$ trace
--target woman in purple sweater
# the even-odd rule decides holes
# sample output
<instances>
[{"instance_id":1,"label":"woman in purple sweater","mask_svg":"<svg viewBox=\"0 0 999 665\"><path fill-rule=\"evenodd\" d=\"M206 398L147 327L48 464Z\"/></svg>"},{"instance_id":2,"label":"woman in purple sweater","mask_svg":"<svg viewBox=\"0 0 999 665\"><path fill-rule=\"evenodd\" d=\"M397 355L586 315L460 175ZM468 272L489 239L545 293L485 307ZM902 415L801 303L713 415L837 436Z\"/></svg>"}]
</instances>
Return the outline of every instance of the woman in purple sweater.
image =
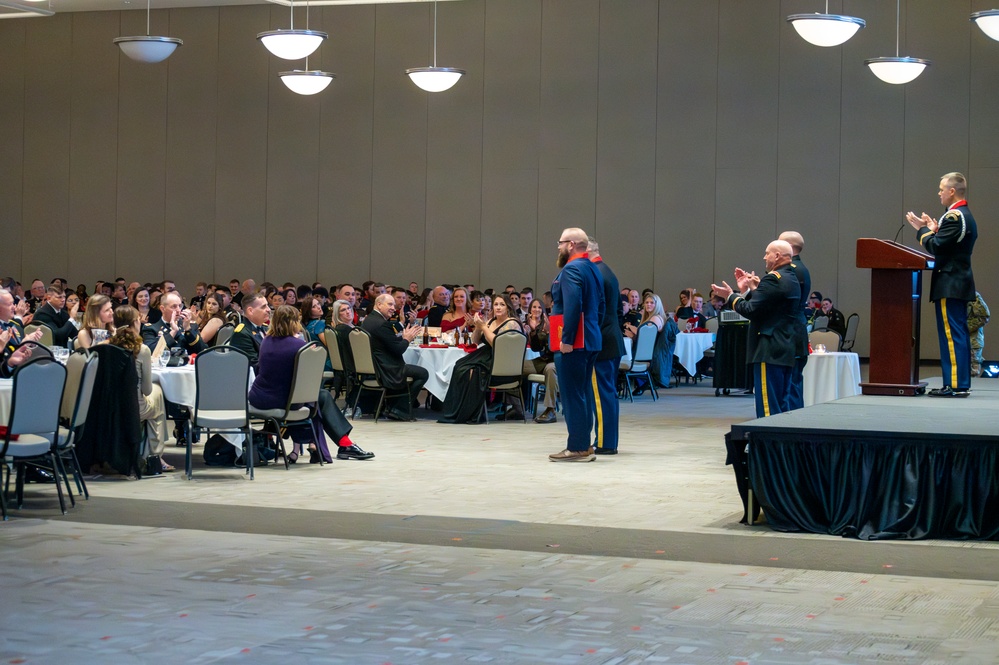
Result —
<instances>
[{"instance_id":1,"label":"woman in purple sweater","mask_svg":"<svg viewBox=\"0 0 999 665\"><path fill-rule=\"evenodd\" d=\"M275 310L265 337L260 346L256 377L249 393L249 402L257 409L284 409L291 390L296 353L306 343L297 336L301 333L301 314L294 306L282 305ZM319 410L310 422L289 428L294 445L293 450L288 456L288 463L295 463L302 451L302 444L307 445L310 455L310 463L318 463L320 453L324 461L331 463L332 459L326 444L324 432L338 445L337 459L344 460L354 459L363 460L374 458L374 454L363 450L352 442L349 437L352 427L345 418L328 391L320 389L317 399Z\"/></svg>"}]
</instances>

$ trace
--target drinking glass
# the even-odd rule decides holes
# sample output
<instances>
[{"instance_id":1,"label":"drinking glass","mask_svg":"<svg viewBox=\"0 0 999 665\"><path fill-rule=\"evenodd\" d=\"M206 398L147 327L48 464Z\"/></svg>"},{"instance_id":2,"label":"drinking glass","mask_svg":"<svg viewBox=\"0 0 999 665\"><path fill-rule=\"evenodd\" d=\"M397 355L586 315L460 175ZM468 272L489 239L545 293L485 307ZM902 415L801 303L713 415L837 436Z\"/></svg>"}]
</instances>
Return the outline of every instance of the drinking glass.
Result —
<instances>
[{"instance_id":1,"label":"drinking glass","mask_svg":"<svg viewBox=\"0 0 999 665\"><path fill-rule=\"evenodd\" d=\"M171 353L169 349L164 349L161 353L159 359L158 358L160 368L165 368L167 365L171 356Z\"/></svg>"},{"instance_id":2,"label":"drinking glass","mask_svg":"<svg viewBox=\"0 0 999 665\"><path fill-rule=\"evenodd\" d=\"M92 330L93 342L96 344L102 343L108 339L108 330L96 328Z\"/></svg>"},{"instance_id":3,"label":"drinking glass","mask_svg":"<svg viewBox=\"0 0 999 665\"><path fill-rule=\"evenodd\" d=\"M69 349L65 348L58 347L54 347L52 350L55 359L58 362L65 365L67 361L70 354Z\"/></svg>"}]
</instances>

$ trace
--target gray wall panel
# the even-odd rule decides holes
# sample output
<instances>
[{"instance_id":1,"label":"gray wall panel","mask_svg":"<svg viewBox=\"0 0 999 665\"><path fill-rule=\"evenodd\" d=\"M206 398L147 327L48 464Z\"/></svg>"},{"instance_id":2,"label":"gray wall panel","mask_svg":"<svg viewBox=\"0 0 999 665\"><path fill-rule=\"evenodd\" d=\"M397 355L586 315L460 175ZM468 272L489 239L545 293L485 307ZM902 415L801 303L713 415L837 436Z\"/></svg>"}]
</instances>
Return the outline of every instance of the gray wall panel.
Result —
<instances>
[{"instance_id":1,"label":"gray wall panel","mask_svg":"<svg viewBox=\"0 0 999 665\"><path fill-rule=\"evenodd\" d=\"M519 287L529 285L543 292L547 290L554 273L555 247L558 237L550 235L538 236L538 197L539 177L536 169L515 170L486 168L482 176L482 218L480 248L480 277L476 284L481 290L488 287L503 288L510 282Z\"/></svg>"},{"instance_id":2,"label":"gray wall panel","mask_svg":"<svg viewBox=\"0 0 999 665\"><path fill-rule=\"evenodd\" d=\"M427 174L427 208L425 258L425 280L428 284L451 283L479 283L480 277L479 253L480 241L480 226L468 222L481 214L482 177L480 169L475 167L452 170L430 170ZM415 274L397 285L405 286L413 279L419 280L420 274Z\"/></svg>"},{"instance_id":3,"label":"gray wall panel","mask_svg":"<svg viewBox=\"0 0 999 665\"><path fill-rule=\"evenodd\" d=\"M81 282L91 285L98 279L111 279L115 278L115 247L113 233L116 215L115 203L118 129L118 93L117 78L119 62L118 49L110 45L119 34L118 15L110 12L73 14L72 107L70 150L70 196L69 225L70 231L67 276L73 275L74 284Z\"/></svg>"},{"instance_id":4,"label":"gray wall panel","mask_svg":"<svg viewBox=\"0 0 999 665\"><path fill-rule=\"evenodd\" d=\"M217 95L216 172L214 279L225 283L234 278L242 280L251 277L261 282L264 276L268 108L268 90L271 85L284 86L278 81L272 80L269 53L251 36L270 27L270 8L266 6L221 7L219 29L219 73Z\"/></svg>"},{"instance_id":5,"label":"gray wall panel","mask_svg":"<svg viewBox=\"0 0 999 665\"><path fill-rule=\"evenodd\" d=\"M715 274L729 282L735 266L762 275L765 268L763 257L766 247L774 238L777 231L774 221L776 212L773 175L758 169L747 168L743 169L718 169L715 208L716 227L719 239L734 239L716 244Z\"/></svg>"},{"instance_id":6,"label":"gray wall panel","mask_svg":"<svg viewBox=\"0 0 999 665\"><path fill-rule=\"evenodd\" d=\"M646 280L630 280L629 285L640 290L650 285L674 301L681 288L698 288L706 298L711 285L718 279L728 279L733 269L728 264L717 270L714 253L716 243L731 244L731 237L716 237L716 225L701 223L705 219L715 219L715 169L711 167L661 169L657 171L656 194L656 216L655 239L657 266L654 285ZM631 265L636 247L629 245L627 255L628 271L636 270ZM739 232L734 226L724 233L733 235ZM621 259L617 259L614 265L622 265Z\"/></svg>"},{"instance_id":7,"label":"gray wall panel","mask_svg":"<svg viewBox=\"0 0 999 665\"><path fill-rule=\"evenodd\" d=\"M38 277L48 283L53 276L64 276L68 266L69 200L71 106L71 71L65 64L71 56L72 15L63 14L46 20L31 20L26 30L24 105L30 112L24 113L23 219L21 242L23 254L22 272L28 276L22 282Z\"/></svg>"},{"instance_id":8,"label":"gray wall panel","mask_svg":"<svg viewBox=\"0 0 999 665\"><path fill-rule=\"evenodd\" d=\"M426 237L427 172L425 168L401 169L375 169L373 175L373 185L371 228L371 277L386 284L399 282L407 284L418 275L424 274L424 264Z\"/></svg>"},{"instance_id":9,"label":"gray wall panel","mask_svg":"<svg viewBox=\"0 0 999 665\"><path fill-rule=\"evenodd\" d=\"M164 266L165 276L173 279L185 293L193 290L196 283L210 278L214 261L216 158L217 105L214 101L218 78L219 8L209 7L183 12L171 12L170 34L183 35L186 44L171 57L168 77L165 242Z\"/></svg>"},{"instance_id":10,"label":"gray wall panel","mask_svg":"<svg viewBox=\"0 0 999 665\"><path fill-rule=\"evenodd\" d=\"M657 228L655 212L656 200L656 184L653 171L647 169L603 168L597 172L597 196L596 223L583 229L600 240L607 239L607 249L601 251L611 252L616 245L627 248L628 261L626 265L621 265L619 279L627 277L630 282L652 285L653 267L659 245L656 237L661 228ZM613 257L614 253L608 253L608 262ZM649 148L654 147L650 141Z\"/></svg>"},{"instance_id":11,"label":"gray wall panel","mask_svg":"<svg viewBox=\"0 0 999 665\"><path fill-rule=\"evenodd\" d=\"M24 88L25 32L28 21L0 20L0 62L4 62L3 73L0 77L0 144L3 148L0 152L0 170L5 176L0 179L0 226L3 230L5 250L3 276L14 276L19 282L32 277L25 278L22 263L23 176L24 170Z\"/></svg>"}]
</instances>

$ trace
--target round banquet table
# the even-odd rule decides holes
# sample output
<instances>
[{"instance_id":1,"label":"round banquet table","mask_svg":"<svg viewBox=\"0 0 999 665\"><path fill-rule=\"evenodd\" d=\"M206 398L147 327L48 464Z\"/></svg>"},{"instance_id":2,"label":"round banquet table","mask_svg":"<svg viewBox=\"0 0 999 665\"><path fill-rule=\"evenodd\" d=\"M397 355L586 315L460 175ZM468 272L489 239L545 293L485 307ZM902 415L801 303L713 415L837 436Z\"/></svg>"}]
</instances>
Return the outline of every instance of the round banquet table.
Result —
<instances>
[{"instance_id":1,"label":"round banquet table","mask_svg":"<svg viewBox=\"0 0 999 665\"><path fill-rule=\"evenodd\" d=\"M860 382L861 378L858 354L849 352L833 352L817 353L813 352L809 356L803 372L803 398L805 407L820 403L861 394Z\"/></svg>"},{"instance_id":2,"label":"round banquet table","mask_svg":"<svg viewBox=\"0 0 999 665\"><path fill-rule=\"evenodd\" d=\"M161 386L165 400L187 407L193 411L196 402L197 392L196 372L194 366L189 364L176 367L153 367L152 380ZM236 433L219 433L241 452L244 436ZM247 392L252 385L255 373L251 367Z\"/></svg>"},{"instance_id":3,"label":"round banquet table","mask_svg":"<svg viewBox=\"0 0 999 665\"><path fill-rule=\"evenodd\" d=\"M705 352L714 345L714 335L710 333L692 333L682 332L676 335L676 345L674 353L680 363L686 370L690 376L697 376L697 364L703 357Z\"/></svg>"},{"instance_id":4,"label":"round banquet table","mask_svg":"<svg viewBox=\"0 0 999 665\"><path fill-rule=\"evenodd\" d=\"M9 420L13 386L13 379L0 379L0 424L7 425Z\"/></svg>"},{"instance_id":5,"label":"round banquet table","mask_svg":"<svg viewBox=\"0 0 999 665\"><path fill-rule=\"evenodd\" d=\"M459 359L468 354L463 348L457 347L436 348L411 345L404 353L404 359L406 363L420 366L428 370L429 376L424 388L438 399L444 401L454 365Z\"/></svg>"}]
</instances>

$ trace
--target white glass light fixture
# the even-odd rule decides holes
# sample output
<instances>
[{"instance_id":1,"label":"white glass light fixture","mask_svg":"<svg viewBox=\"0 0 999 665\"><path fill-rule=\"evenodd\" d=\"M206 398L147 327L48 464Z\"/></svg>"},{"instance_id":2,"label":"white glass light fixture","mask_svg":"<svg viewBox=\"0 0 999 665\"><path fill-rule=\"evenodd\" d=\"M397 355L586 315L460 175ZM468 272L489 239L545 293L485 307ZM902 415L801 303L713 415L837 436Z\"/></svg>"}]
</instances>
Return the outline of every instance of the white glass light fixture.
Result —
<instances>
[{"instance_id":1,"label":"white glass light fixture","mask_svg":"<svg viewBox=\"0 0 999 665\"><path fill-rule=\"evenodd\" d=\"M150 15L151 11L150 0L147 0L147 30L145 36L130 36L114 38L113 43L117 45L125 55L134 60L145 63L158 63L168 58L184 42L180 39L162 36L150 36Z\"/></svg>"},{"instance_id":2,"label":"white glass light fixture","mask_svg":"<svg viewBox=\"0 0 999 665\"><path fill-rule=\"evenodd\" d=\"M328 33L320 31L294 29L294 0L290 0L291 14L290 29L285 30L281 29L261 32L256 36L269 52L282 59L297 60L307 57L316 51L324 40L328 38Z\"/></svg>"},{"instance_id":3,"label":"white glass light fixture","mask_svg":"<svg viewBox=\"0 0 999 665\"><path fill-rule=\"evenodd\" d=\"M282 82L292 91L301 95L313 95L325 90L336 77L336 75L331 73L318 70L295 70L280 72L279 76Z\"/></svg>"},{"instance_id":4,"label":"white glass light fixture","mask_svg":"<svg viewBox=\"0 0 999 665\"><path fill-rule=\"evenodd\" d=\"M987 36L995 40L999 40L999 9L994 9L990 10L980 11L971 14L970 17Z\"/></svg>"},{"instance_id":5,"label":"white glass light fixture","mask_svg":"<svg viewBox=\"0 0 999 665\"><path fill-rule=\"evenodd\" d=\"M404 71L416 85L426 92L439 92L447 90L455 85L461 76L465 74L465 70L449 67L437 67L437 2L434 1L433 65L429 67L411 68Z\"/></svg>"},{"instance_id":6,"label":"white glass light fixture","mask_svg":"<svg viewBox=\"0 0 999 665\"><path fill-rule=\"evenodd\" d=\"M866 27L866 22L860 18L849 16L828 14L828 0L826 0L825 13L799 14L788 15L787 20L804 40L816 46L825 47L837 46L846 42L862 28Z\"/></svg>"},{"instance_id":7,"label":"white glass light fixture","mask_svg":"<svg viewBox=\"0 0 999 665\"><path fill-rule=\"evenodd\" d=\"M899 85L908 83L918 77L931 62L923 59L908 57L899 57L899 50L900 0L896 1L896 55L892 57L881 57L865 60L865 63L878 78L886 83Z\"/></svg>"}]
</instances>

